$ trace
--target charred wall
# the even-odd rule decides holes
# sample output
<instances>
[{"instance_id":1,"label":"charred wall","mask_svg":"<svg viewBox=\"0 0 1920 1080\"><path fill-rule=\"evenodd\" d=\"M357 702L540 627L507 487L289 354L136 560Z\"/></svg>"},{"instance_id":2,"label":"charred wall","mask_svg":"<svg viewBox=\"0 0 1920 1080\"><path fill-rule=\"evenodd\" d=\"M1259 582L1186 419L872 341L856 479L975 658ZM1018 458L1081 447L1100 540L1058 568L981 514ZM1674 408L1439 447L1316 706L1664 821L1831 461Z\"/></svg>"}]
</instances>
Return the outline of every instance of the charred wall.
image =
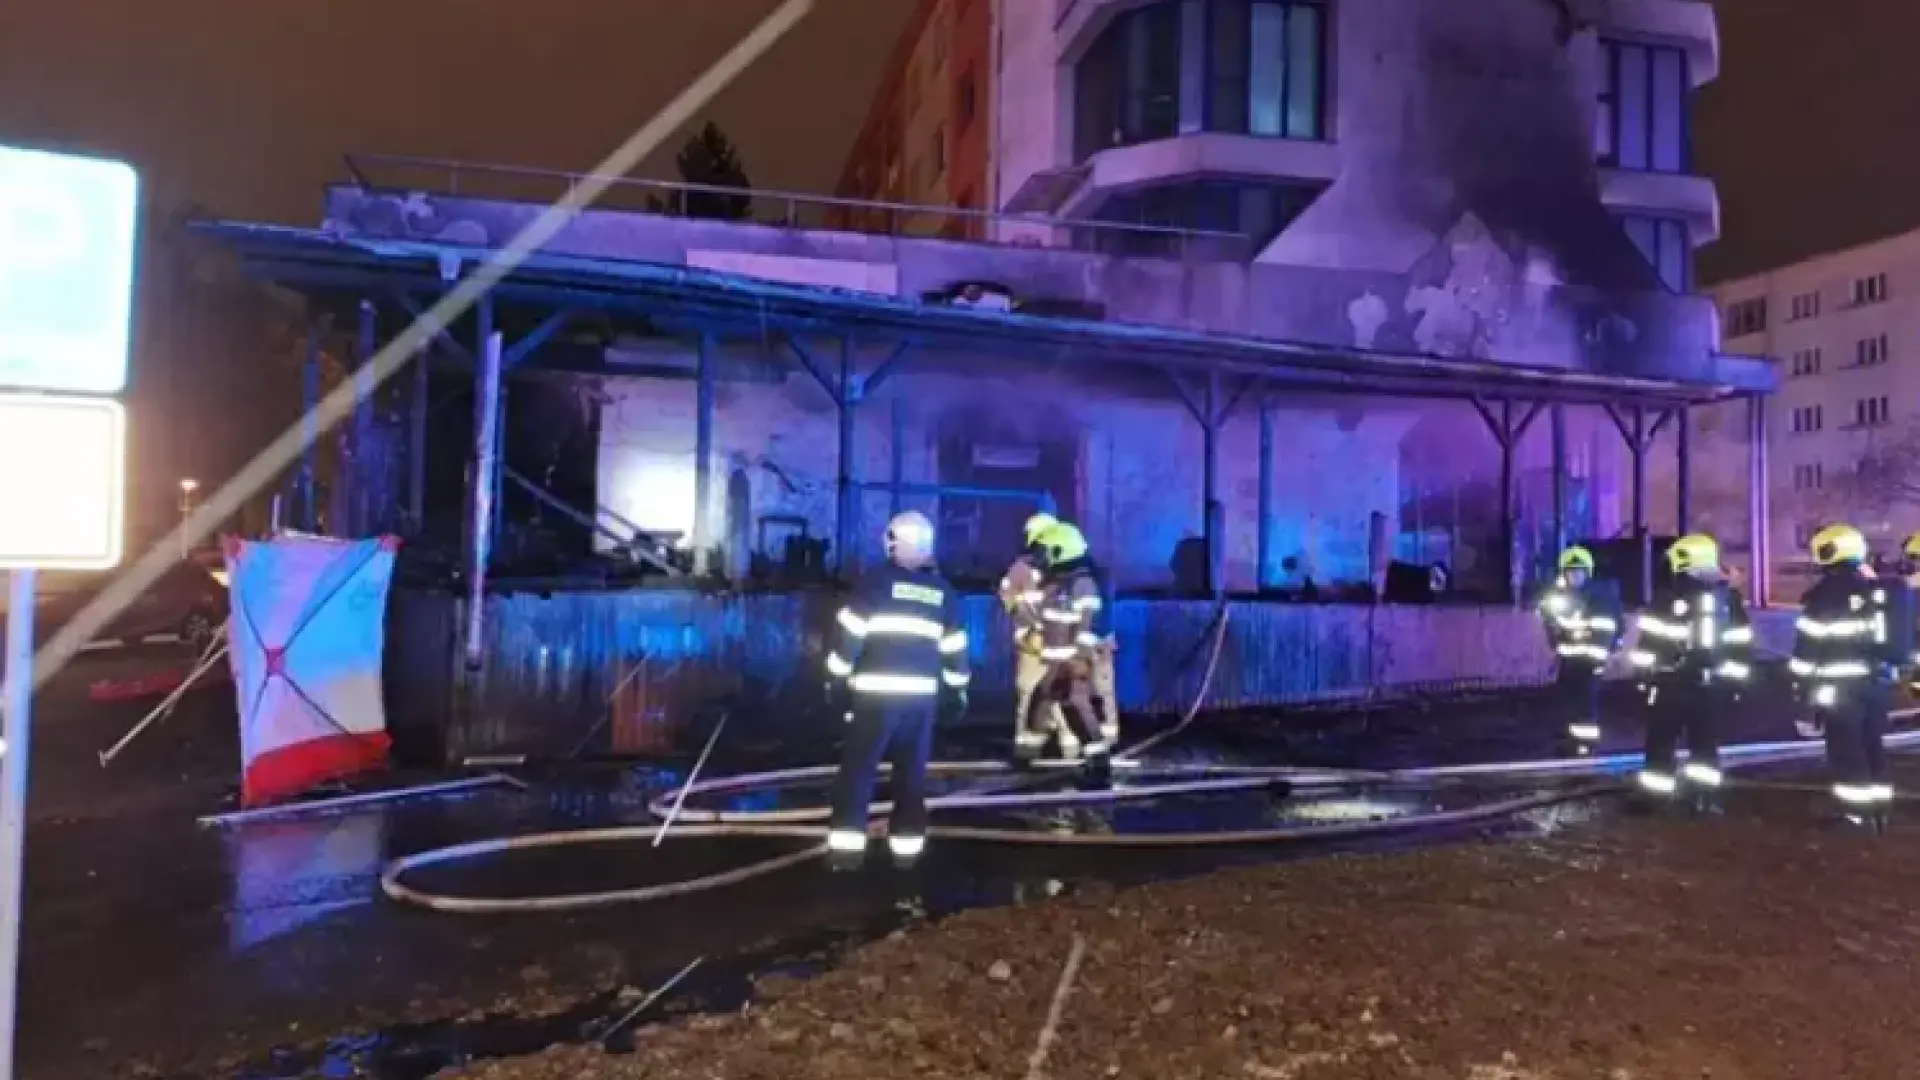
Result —
<instances>
[{"instance_id":1,"label":"charred wall","mask_svg":"<svg viewBox=\"0 0 1920 1080\"><path fill-rule=\"evenodd\" d=\"M863 564L879 558L879 529L896 506L928 512L941 530L944 564L957 578L991 581L1016 551L1020 521L1045 499L1083 529L1124 590L1152 591L1194 586L1176 563L1201 556L1204 433L1168 380L1155 373L1091 375L1086 368L1014 367L990 357L915 353L856 410L853 478L863 484L856 556ZM1270 399L1271 456L1267 565L1260 567L1260 403L1245 400L1219 431L1217 484L1225 515L1226 585L1233 592L1368 582L1377 556L1448 564L1462 583L1494 593L1503 577L1498 509L1499 451L1484 422L1468 405L1366 397ZM730 577L746 577L754 555L777 561L788 536L834 537L839 468L837 411L825 390L792 360L756 350L721 361L716 388L711 522ZM609 377L604 384L597 478L601 505L644 528L691 534L694 518L696 390L691 377ZM1574 530L1617 530L1624 455L1618 435L1598 410L1575 411L1568 426ZM1518 453L1521 565L1531 568L1551 554L1551 442L1544 418L1530 430Z\"/></svg>"}]
</instances>

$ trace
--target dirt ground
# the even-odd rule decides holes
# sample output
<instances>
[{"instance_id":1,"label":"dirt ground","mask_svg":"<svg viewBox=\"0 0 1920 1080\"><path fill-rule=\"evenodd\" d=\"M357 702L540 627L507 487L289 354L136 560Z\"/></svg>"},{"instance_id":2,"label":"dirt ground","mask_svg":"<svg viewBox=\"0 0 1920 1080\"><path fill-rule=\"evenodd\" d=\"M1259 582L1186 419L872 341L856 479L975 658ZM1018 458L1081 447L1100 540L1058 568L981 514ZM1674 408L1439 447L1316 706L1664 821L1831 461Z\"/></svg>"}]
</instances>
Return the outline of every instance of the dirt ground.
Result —
<instances>
[{"instance_id":1,"label":"dirt ground","mask_svg":"<svg viewBox=\"0 0 1920 1080\"><path fill-rule=\"evenodd\" d=\"M672 1078L870 1080L1008 1078L1419 1078L1423 1080L1600 1080L1920 1077L1910 1032L1920 993L1920 804L1910 804L1906 825L1877 840L1822 822L1822 796L1782 787L1737 791L1723 820L1605 817L1541 839L1271 865L1123 891L1081 893L1025 907L977 910L872 944L816 980L763 985L759 999L740 1015L688 1017L643 1031L632 1056L570 1046L441 1074L442 1080ZM1085 945L1041 1071L1029 1071L1076 939Z\"/></svg>"}]
</instances>

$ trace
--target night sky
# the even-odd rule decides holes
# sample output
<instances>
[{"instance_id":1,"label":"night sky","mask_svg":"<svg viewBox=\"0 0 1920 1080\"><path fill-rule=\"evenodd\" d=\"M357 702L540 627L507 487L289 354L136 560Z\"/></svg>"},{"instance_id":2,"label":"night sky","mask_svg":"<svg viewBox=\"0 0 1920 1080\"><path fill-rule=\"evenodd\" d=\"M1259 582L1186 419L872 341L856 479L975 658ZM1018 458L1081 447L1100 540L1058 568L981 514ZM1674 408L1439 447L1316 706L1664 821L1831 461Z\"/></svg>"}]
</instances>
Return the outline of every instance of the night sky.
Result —
<instances>
[{"instance_id":1,"label":"night sky","mask_svg":"<svg viewBox=\"0 0 1920 1080\"><path fill-rule=\"evenodd\" d=\"M343 151L384 152L573 169L592 165L775 4L771 0L630 0L545 4L513 0L339 0L307 4L196 0L0 0L0 140L118 156L142 167L155 219L195 214L316 224L321 184L343 178ZM1920 4L1872 0L1730 0L1719 7L1725 66L1694 115L1697 168L1720 183L1726 239L1703 252L1699 277L1709 281L1920 224L1920 157L1909 144L1920 97L1911 54L1920 26ZM710 115L733 134L758 187L829 191L911 0L821 0L820 10L718 101ZM143 357L135 377L152 385L161 363ZM670 175L671 144L646 173ZM203 360L171 354L167 376Z\"/></svg>"}]
</instances>

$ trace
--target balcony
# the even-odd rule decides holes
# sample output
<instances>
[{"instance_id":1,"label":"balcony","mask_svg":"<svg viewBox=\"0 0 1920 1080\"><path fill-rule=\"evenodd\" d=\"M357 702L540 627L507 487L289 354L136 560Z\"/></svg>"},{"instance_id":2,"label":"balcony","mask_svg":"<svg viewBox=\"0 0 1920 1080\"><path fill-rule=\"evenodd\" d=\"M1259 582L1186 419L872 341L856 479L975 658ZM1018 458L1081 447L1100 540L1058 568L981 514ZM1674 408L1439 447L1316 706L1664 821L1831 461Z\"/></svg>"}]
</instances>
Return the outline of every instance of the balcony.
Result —
<instances>
[{"instance_id":1,"label":"balcony","mask_svg":"<svg viewBox=\"0 0 1920 1080\"><path fill-rule=\"evenodd\" d=\"M1674 218L1686 223L1693 246L1697 247L1719 239L1721 225L1717 189L1712 179L1688 174L1604 168L1598 170L1601 202L1613 211Z\"/></svg>"},{"instance_id":2,"label":"balcony","mask_svg":"<svg viewBox=\"0 0 1920 1080\"><path fill-rule=\"evenodd\" d=\"M1692 82L1696 88L1718 77L1719 47L1716 18L1712 6L1704 0L1611 0L1599 17L1598 30L1603 36L1617 36L1679 46L1686 50Z\"/></svg>"},{"instance_id":3,"label":"balcony","mask_svg":"<svg viewBox=\"0 0 1920 1080\"><path fill-rule=\"evenodd\" d=\"M1331 184L1340 171L1339 147L1332 143L1216 133L1195 133L1105 150L1092 155L1085 164L1086 175L1055 212L1064 218L1080 218L1095 211L1108 194L1162 182L1197 177L1227 177L1292 181L1319 187Z\"/></svg>"}]
</instances>

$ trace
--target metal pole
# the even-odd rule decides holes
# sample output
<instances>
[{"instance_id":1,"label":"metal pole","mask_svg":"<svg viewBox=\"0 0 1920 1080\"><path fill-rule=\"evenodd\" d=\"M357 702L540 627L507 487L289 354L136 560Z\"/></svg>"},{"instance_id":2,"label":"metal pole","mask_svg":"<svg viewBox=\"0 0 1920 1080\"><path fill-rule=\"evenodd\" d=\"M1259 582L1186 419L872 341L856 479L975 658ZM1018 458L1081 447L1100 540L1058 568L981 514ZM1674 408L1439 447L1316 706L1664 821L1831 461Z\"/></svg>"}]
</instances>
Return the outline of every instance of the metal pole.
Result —
<instances>
[{"instance_id":1,"label":"metal pole","mask_svg":"<svg viewBox=\"0 0 1920 1080\"><path fill-rule=\"evenodd\" d=\"M299 469L299 520L301 528L311 532L318 530L317 483L315 461L315 449L319 434L316 407L319 401L322 323L310 327L302 369L302 446Z\"/></svg>"},{"instance_id":2,"label":"metal pole","mask_svg":"<svg viewBox=\"0 0 1920 1080\"><path fill-rule=\"evenodd\" d=\"M907 427L906 405L903 399L896 395L891 402L891 480L890 515L898 515L904 510L905 446Z\"/></svg>"},{"instance_id":3,"label":"metal pole","mask_svg":"<svg viewBox=\"0 0 1920 1080\"><path fill-rule=\"evenodd\" d=\"M350 535L361 536L374 531L375 492L373 482L374 455L373 441L373 397L378 385L373 381L371 363L376 351L377 309L371 300L360 301L354 365L355 399L351 461L352 490Z\"/></svg>"},{"instance_id":4,"label":"metal pole","mask_svg":"<svg viewBox=\"0 0 1920 1080\"><path fill-rule=\"evenodd\" d=\"M1552 513L1553 544L1556 556L1569 545L1566 508L1567 498L1567 436L1565 412L1560 404L1550 406Z\"/></svg>"},{"instance_id":5,"label":"metal pole","mask_svg":"<svg viewBox=\"0 0 1920 1080\"><path fill-rule=\"evenodd\" d=\"M467 567L468 602L465 650L467 669L477 672L483 664L483 614L485 578L491 551L496 481L499 470L498 451L499 406L503 341L497 331L486 338L480 359L479 383L476 390L473 480L470 491L470 537Z\"/></svg>"},{"instance_id":6,"label":"metal pole","mask_svg":"<svg viewBox=\"0 0 1920 1080\"><path fill-rule=\"evenodd\" d=\"M1500 514L1500 538L1505 570L1507 600L1514 604L1519 604L1524 593L1519 577L1520 565L1516 556L1515 485L1515 424L1512 401L1503 399L1500 406L1498 440L1501 454L1499 484Z\"/></svg>"},{"instance_id":7,"label":"metal pole","mask_svg":"<svg viewBox=\"0 0 1920 1080\"><path fill-rule=\"evenodd\" d=\"M1771 555L1769 457L1766 400L1758 395L1748 398L1749 454L1749 530L1751 546L1749 600L1756 606L1764 606L1771 601Z\"/></svg>"},{"instance_id":8,"label":"metal pole","mask_svg":"<svg viewBox=\"0 0 1920 1080\"><path fill-rule=\"evenodd\" d=\"M841 337L840 344L839 379L838 451L837 458L839 508L836 517L836 568L843 580L850 580L856 564L851 551L859 496L853 477L856 408L855 363L854 346L851 337Z\"/></svg>"},{"instance_id":9,"label":"metal pole","mask_svg":"<svg viewBox=\"0 0 1920 1080\"><path fill-rule=\"evenodd\" d=\"M424 509L426 478L427 427L430 389L430 359L432 346L420 350L415 359L414 381L411 394L409 425L409 481L408 490L410 527L417 532L424 532Z\"/></svg>"},{"instance_id":10,"label":"metal pole","mask_svg":"<svg viewBox=\"0 0 1920 1080\"><path fill-rule=\"evenodd\" d=\"M0 963L0 1043L0 1080L14 1078L14 1038L17 1020L18 950L21 908L26 803L30 754L33 638L36 571L17 568L10 573L10 601L7 622L3 717L0 739L0 823L0 950L5 951Z\"/></svg>"},{"instance_id":11,"label":"metal pole","mask_svg":"<svg viewBox=\"0 0 1920 1080\"><path fill-rule=\"evenodd\" d=\"M1630 450L1632 471L1631 492L1633 535L1640 551L1639 603L1643 604L1651 602L1653 573L1651 536L1648 530L1646 512L1646 452L1648 444L1645 409L1636 405L1632 410Z\"/></svg>"},{"instance_id":12,"label":"metal pole","mask_svg":"<svg viewBox=\"0 0 1920 1080\"><path fill-rule=\"evenodd\" d=\"M1271 580L1272 530L1272 503L1274 422L1270 403L1262 400L1259 413L1259 440L1257 512L1258 516L1257 539L1257 588L1262 591L1268 588Z\"/></svg>"},{"instance_id":13,"label":"metal pole","mask_svg":"<svg viewBox=\"0 0 1920 1080\"><path fill-rule=\"evenodd\" d=\"M697 354L695 480L692 548L695 560L695 572L705 574L711 569L712 525L712 467L715 400L714 339L712 334L702 334L699 339Z\"/></svg>"},{"instance_id":14,"label":"metal pole","mask_svg":"<svg viewBox=\"0 0 1920 1080\"><path fill-rule=\"evenodd\" d=\"M1220 386L1219 374L1216 368L1208 372L1205 395L1203 426L1203 536L1206 553L1207 587L1211 596L1217 599L1224 595L1224 553L1222 521L1218 503L1218 441Z\"/></svg>"},{"instance_id":15,"label":"metal pole","mask_svg":"<svg viewBox=\"0 0 1920 1080\"><path fill-rule=\"evenodd\" d=\"M1691 487L1690 464L1690 410L1684 406L1677 409L1674 418L1675 426L1677 479L1676 484L1676 532L1684 534L1690 531Z\"/></svg>"}]
</instances>

